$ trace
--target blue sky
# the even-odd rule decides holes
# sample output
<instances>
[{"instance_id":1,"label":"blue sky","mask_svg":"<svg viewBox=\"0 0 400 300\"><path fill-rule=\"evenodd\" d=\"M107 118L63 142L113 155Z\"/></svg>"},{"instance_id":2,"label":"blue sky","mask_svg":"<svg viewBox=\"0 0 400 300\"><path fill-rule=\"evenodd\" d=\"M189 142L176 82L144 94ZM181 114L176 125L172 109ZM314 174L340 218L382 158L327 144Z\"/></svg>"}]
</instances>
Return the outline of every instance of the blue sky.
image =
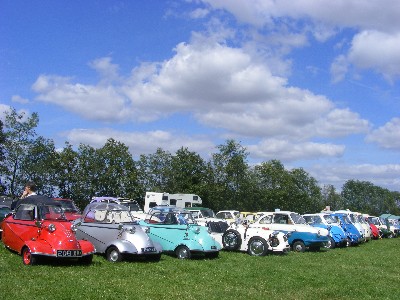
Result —
<instances>
[{"instance_id":1,"label":"blue sky","mask_svg":"<svg viewBox=\"0 0 400 300\"><path fill-rule=\"evenodd\" d=\"M322 0L318 1L302 0L201 0L163 1L159 0L117 1L94 0L80 1L36 1L0 0L0 119L10 107L27 113L38 112L40 119L38 134L54 140L58 148L67 141L76 146L82 143L100 147L111 137L128 145L133 155L155 153L157 146L173 153L182 146L200 154L207 160L226 139L232 138L240 142L250 152L249 161L254 164L273 159L281 160L287 168L302 167L322 184L333 184L339 189L349 179L365 180L392 190L400 190L400 4L399 0Z\"/></svg>"}]
</instances>

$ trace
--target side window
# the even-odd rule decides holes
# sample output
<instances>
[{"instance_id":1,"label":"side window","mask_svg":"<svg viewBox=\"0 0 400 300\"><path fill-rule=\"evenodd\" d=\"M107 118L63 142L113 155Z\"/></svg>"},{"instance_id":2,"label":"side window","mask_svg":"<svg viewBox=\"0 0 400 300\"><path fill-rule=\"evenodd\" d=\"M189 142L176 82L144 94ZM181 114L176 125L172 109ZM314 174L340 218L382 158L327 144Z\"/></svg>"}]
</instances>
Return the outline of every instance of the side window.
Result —
<instances>
[{"instance_id":1,"label":"side window","mask_svg":"<svg viewBox=\"0 0 400 300\"><path fill-rule=\"evenodd\" d=\"M274 218L274 222L272 223L279 224L288 224L288 217L287 215L275 214Z\"/></svg>"},{"instance_id":2,"label":"side window","mask_svg":"<svg viewBox=\"0 0 400 300\"><path fill-rule=\"evenodd\" d=\"M18 208L14 217L14 219L23 220L34 220L34 218L35 206L31 205L20 205Z\"/></svg>"},{"instance_id":3,"label":"side window","mask_svg":"<svg viewBox=\"0 0 400 300\"><path fill-rule=\"evenodd\" d=\"M191 202L185 202L185 207L191 207Z\"/></svg>"},{"instance_id":4,"label":"side window","mask_svg":"<svg viewBox=\"0 0 400 300\"><path fill-rule=\"evenodd\" d=\"M259 222L261 224L271 224L271 218L272 220L271 216L267 215L267 216L262 217Z\"/></svg>"}]
</instances>

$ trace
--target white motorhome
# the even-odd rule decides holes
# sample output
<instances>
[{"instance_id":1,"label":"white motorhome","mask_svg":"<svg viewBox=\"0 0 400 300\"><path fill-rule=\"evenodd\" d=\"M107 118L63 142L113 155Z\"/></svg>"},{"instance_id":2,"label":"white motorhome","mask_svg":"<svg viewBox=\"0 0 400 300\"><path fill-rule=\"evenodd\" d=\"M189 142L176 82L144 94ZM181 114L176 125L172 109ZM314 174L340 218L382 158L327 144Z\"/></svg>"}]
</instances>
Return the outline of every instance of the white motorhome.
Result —
<instances>
[{"instance_id":1,"label":"white motorhome","mask_svg":"<svg viewBox=\"0 0 400 300\"><path fill-rule=\"evenodd\" d=\"M152 207L159 206L175 206L178 208L184 208L198 206L202 206L202 201L201 197L195 194L174 194L154 192L146 192L145 199L144 212L147 213Z\"/></svg>"}]
</instances>

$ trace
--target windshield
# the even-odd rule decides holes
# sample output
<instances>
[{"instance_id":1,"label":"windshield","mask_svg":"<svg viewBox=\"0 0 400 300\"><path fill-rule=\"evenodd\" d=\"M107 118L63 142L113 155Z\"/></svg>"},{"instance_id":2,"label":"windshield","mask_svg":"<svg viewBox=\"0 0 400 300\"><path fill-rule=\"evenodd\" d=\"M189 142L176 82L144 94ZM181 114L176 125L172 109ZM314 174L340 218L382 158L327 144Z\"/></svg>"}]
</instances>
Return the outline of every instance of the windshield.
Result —
<instances>
[{"instance_id":1,"label":"windshield","mask_svg":"<svg viewBox=\"0 0 400 300\"><path fill-rule=\"evenodd\" d=\"M148 221L148 223L158 224L173 225L185 225L194 224L196 223L193 218L191 212L157 212L153 214L152 215Z\"/></svg>"},{"instance_id":2,"label":"windshield","mask_svg":"<svg viewBox=\"0 0 400 300\"><path fill-rule=\"evenodd\" d=\"M44 205L46 206L39 206L38 208L39 214L39 219L48 220L58 220L56 221L62 220L66 220L63 210L64 209L60 206Z\"/></svg>"},{"instance_id":3,"label":"windshield","mask_svg":"<svg viewBox=\"0 0 400 300\"><path fill-rule=\"evenodd\" d=\"M58 203L60 203L65 212L81 213L80 212L80 211L78 207L77 207L73 201L63 200L59 200Z\"/></svg>"},{"instance_id":4,"label":"windshield","mask_svg":"<svg viewBox=\"0 0 400 300\"><path fill-rule=\"evenodd\" d=\"M339 222L335 219L336 218L330 215L324 215L323 217L327 224L334 224Z\"/></svg>"},{"instance_id":5,"label":"windshield","mask_svg":"<svg viewBox=\"0 0 400 300\"><path fill-rule=\"evenodd\" d=\"M213 210L209 209L205 210L202 210L201 213L203 217L207 218L211 218L215 217L215 212L214 214Z\"/></svg>"},{"instance_id":6,"label":"windshield","mask_svg":"<svg viewBox=\"0 0 400 300\"><path fill-rule=\"evenodd\" d=\"M86 214L85 219L84 217L85 222L110 223L116 223L114 224L125 223L137 223L133 218L129 211L130 210L117 210L97 209L92 209Z\"/></svg>"},{"instance_id":7,"label":"windshield","mask_svg":"<svg viewBox=\"0 0 400 300\"><path fill-rule=\"evenodd\" d=\"M290 216L295 224L306 224L306 222L304 218L300 215L296 213L291 213Z\"/></svg>"}]
</instances>

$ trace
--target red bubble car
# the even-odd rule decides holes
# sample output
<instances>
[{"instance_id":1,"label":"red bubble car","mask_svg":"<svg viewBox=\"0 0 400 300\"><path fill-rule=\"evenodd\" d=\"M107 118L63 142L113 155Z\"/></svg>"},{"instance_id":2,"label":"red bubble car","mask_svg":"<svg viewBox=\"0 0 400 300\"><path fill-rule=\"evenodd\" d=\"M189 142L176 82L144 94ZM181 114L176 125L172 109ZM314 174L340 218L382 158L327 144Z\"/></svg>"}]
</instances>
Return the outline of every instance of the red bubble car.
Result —
<instances>
[{"instance_id":1,"label":"red bubble car","mask_svg":"<svg viewBox=\"0 0 400 300\"><path fill-rule=\"evenodd\" d=\"M95 248L91 242L83 240L77 240L75 233L75 227L66 219L60 204L50 198L35 195L22 200L19 202L15 212L4 219L2 225L2 240L4 245L11 250L16 252L22 255L22 260L25 265L32 265L37 264L41 257L50 257L60 259L74 259L84 264L91 264Z\"/></svg>"}]
</instances>

